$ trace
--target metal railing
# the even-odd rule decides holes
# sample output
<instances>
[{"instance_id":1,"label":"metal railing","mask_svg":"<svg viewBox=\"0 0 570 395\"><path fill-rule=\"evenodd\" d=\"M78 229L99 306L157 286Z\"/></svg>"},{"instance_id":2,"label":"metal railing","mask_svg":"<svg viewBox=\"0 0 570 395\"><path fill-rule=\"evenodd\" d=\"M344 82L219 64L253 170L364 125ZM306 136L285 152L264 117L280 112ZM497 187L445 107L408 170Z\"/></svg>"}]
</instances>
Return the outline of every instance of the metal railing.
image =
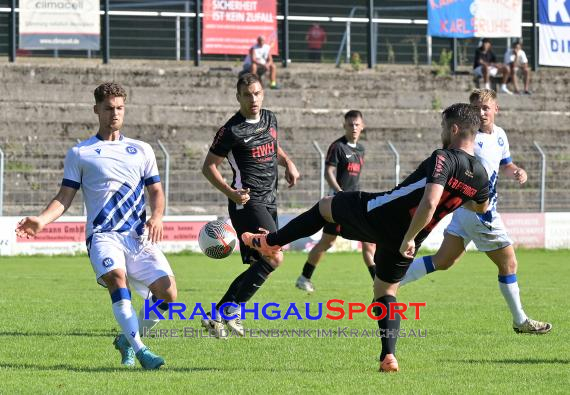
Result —
<instances>
[{"instance_id":1,"label":"metal railing","mask_svg":"<svg viewBox=\"0 0 570 395\"><path fill-rule=\"evenodd\" d=\"M391 63L422 63L431 64L432 54L437 55L440 49L450 48L452 40L426 36L425 6L405 6L375 7L375 16L372 20L374 44L369 48L366 44L368 33L363 29L369 22L368 17L353 17L357 10L367 10L364 6L343 5L345 11L338 11L336 15L322 15L328 11L325 7L320 15L312 12L305 15L283 13L283 1L277 19L281 26L290 28L290 32L281 34L281 58L291 48L291 58L293 62L309 60L309 52L303 39L307 27L315 21L327 25L329 39L323 51L329 61L340 63L342 52L346 52L348 59L354 51L366 55L369 59ZM196 18L197 11L190 8L197 7L199 2L181 0L160 2L110 3L108 14L101 10L103 17L102 42L103 46L99 54L106 63L111 56L119 58L154 58L183 60L194 58L195 64L199 64L201 59L234 59L236 56L204 55L199 52L201 32L199 21L204 15L199 11L200 18ZM14 37L7 38L14 47L8 52L16 57L17 28L17 7L12 14L12 7L0 7L0 15L8 13L7 31L14 32ZM472 46L470 53L475 50L472 39L455 40L454 64L471 62L462 51L465 46ZM97 51L29 51L35 56L83 56L92 57ZM526 12L525 17L527 21L522 24L524 40L531 43L535 28ZM495 48L500 55L509 43L507 38L504 46L501 41ZM291 2L290 9L310 11L301 5ZM534 63L534 48L529 47L527 53ZM531 5L530 0L524 0L524 11ZM168 6L183 8L179 10L168 9ZM105 21L109 21L110 26L106 27ZM282 65L287 66L288 62L284 61ZM112 46L106 47L106 42Z\"/></svg>"},{"instance_id":2,"label":"metal railing","mask_svg":"<svg viewBox=\"0 0 570 395\"><path fill-rule=\"evenodd\" d=\"M60 149L62 144L27 144L26 150L20 150L16 144L12 143L0 148L0 189L5 189L0 196L0 212L5 215L24 215L40 211L53 196L61 179L64 152ZM513 161L527 170L529 180L522 186L513 180L501 176L499 181L500 211L559 211L570 210L570 203L565 194L570 184L560 184L560 176L570 165L570 145L561 149L555 144L536 144L514 148ZM200 168L207 151L207 146L183 146L178 142L161 140L159 145L168 163L161 167L161 175L164 181L165 194L168 200L166 207L168 214L198 214L226 212L227 198L211 186L201 173ZM362 141L367 149L365 165L361 177L361 189L369 191L391 190L400 177L399 172L406 176L417 167L422 159L428 156L434 145L419 142L393 141L388 142L372 141ZM281 175L279 182L279 209L284 212L299 211L311 205L327 193L327 185L324 176L323 152L316 149L319 143L311 145L301 144L290 145L284 147L292 156L303 177L295 188L288 189ZM80 193L68 211L69 215L81 215L85 212ZM221 173L230 181L232 174L228 165L224 163ZM65 146L74 145L74 140Z\"/></svg>"}]
</instances>

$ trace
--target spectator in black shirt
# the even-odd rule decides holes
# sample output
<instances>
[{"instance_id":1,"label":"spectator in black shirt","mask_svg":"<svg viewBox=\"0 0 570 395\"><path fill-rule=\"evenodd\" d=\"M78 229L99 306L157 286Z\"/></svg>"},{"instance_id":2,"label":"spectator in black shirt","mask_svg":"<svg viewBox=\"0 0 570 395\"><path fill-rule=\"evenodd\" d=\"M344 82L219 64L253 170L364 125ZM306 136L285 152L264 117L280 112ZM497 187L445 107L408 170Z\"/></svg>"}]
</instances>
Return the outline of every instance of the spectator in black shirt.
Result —
<instances>
[{"instance_id":1,"label":"spectator in black shirt","mask_svg":"<svg viewBox=\"0 0 570 395\"><path fill-rule=\"evenodd\" d=\"M501 81L500 91L504 93L512 95L512 92L508 90L506 83L508 82L510 72L509 67L501 63L498 63L495 55L491 49L492 45L490 39L484 38L482 41L482 45L476 50L474 60L473 73L478 76L483 78L485 86L485 89L491 89L490 80L490 76L497 76L500 71L502 76Z\"/></svg>"}]
</instances>

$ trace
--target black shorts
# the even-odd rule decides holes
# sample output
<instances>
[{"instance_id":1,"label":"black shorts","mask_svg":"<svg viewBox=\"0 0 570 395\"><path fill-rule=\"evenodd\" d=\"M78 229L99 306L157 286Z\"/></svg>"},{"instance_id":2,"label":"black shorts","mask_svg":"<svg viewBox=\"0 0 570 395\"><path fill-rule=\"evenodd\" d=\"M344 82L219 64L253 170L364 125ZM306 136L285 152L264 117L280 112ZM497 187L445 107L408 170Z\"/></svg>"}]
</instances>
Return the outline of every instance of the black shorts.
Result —
<instances>
[{"instance_id":1,"label":"black shorts","mask_svg":"<svg viewBox=\"0 0 570 395\"><path fill-rule=\"evenodd\" d=\"M339 224L335 223L329 223L327 222L323 228L323 233L325 233L331 235L337 236L341 234L341 227Z\"/></svg>"},{"instance_id":2,"label":"black shorts","mask_svg":"<svg viewBox=\"0 0 570 395\"><path fill-rule=\"evenodd\" d=\"M258 251L244 245L241 239L241 235L245 232L259 233L259 227L266 229L270 232L274 232L278 229L278 225L277 211L276 207L270 207L257 203L249 203L238 210L234 204L230 203L228 206L229 215L233 226L236 231L238 237L243 264L249 264L256 260L259 260L261 257Z\"/></svg>"},{"instance_id":3,"label":"black shorts","mask_svg":"<svg viewBox=\"0 0 570 395\"><path fill-rule=\"evenodd\" d=\"M367 215L367 202L376 195L358 191L353 192L340 192L336 194L332 201L332 216L336 223L340 225L340 235L344 238L372 243L376 243L377 247L374 259L376 266L376 276L383 281L390 283L396 283L402 280L409 266L413 260L402 256L399 252L401 241L394 240L381 224L375 224L371 222Z\"/></svg>"}]
</instances>

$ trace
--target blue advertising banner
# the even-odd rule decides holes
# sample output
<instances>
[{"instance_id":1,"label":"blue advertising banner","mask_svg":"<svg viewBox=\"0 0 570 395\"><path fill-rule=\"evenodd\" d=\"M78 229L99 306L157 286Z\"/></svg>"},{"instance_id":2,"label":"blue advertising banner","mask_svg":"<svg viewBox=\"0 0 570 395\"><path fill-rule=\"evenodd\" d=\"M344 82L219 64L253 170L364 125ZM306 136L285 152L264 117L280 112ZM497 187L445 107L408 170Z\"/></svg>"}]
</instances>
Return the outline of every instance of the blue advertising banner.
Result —
<instances>
[{"instance_id":1,"label":"blue advertising banner","mask_svg":"<svg viewBox=\"0 0 570 395\"><path fill-rule=\"evenodd\" d=\"M470 10L471 6L475 0L428 0L428 35L440 37L459 38L468 38L474 36L473 16Z\"/></svg>"},{"instance_id":2,"label":"blue advertising banner","mask_svg":"<svg viewBox=\"0 0 570 395\"><path fill-rule=\"evenodd\" d=\"M543 65L570 67L570 0L539 0L539 17L540 27L539 34L540 38L539 49L539 63Z\"/></svg>"},{"instance_id":3,"label":"blue advertising banner","mask_svg":"<svg viewBox=\"0 0 570 395\"><path fill-rule=\"evenodd\" d=\"M432 36L454 38L485 37L489 38L508 37L520 37L522 33L522 0L428 0L427 4L428 12L428 35Z\"/></svg>"}]
</instances>

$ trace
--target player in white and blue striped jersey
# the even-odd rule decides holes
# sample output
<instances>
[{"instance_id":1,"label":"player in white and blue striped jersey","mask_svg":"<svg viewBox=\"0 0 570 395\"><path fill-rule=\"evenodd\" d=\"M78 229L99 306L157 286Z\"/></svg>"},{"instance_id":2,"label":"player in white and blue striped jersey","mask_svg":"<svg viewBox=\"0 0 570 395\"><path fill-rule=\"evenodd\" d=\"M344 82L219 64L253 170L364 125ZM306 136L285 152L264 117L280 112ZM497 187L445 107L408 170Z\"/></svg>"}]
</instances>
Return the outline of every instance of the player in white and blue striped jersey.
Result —
<instances>
[{"instance_id":1,"label":"player in white and blue striped jersey","mask_svg":"<svg viewBox=\"0 0 570 395\"><path fill-rule=\"evenodd\" d=\"M516 273L518 265L513 244L497 210L497 183L500 169L507 176L515 179L522 185L528 180L525 170L514 164L511 158L508 140L505 131L493 123L498 110L498 106L495 91L488 89L475 89L470 96L470 103L479 109L481 114L481 126L475 140L475 154L484 166L489 176L489 210L481 215L460 207L454 214L444 234L444 241L435 255L417 258L413 261L400 285L404 285L437 270L446 270L458 261L465 252L465 248L472 240L478 250L485 253L497 265L499 273L498 278L500 290L511 312L513 319L513 328L516 333L527 333L544 334L551 330L551 324L534 320L528 317L522 307Z\"/></svg>"},{"instance_id":2,"label":"player in white and blue striped jersey","mask_svg":"<svg viewBox=\"0 0 570 395\"><path fill-rule=\"evenodd\" d=\"M71 204L78 189L82 189L87 212L86 239L88 253L98 283L108 288L111 297L114 316L123 331L115 340L113 345L120 351L123 365L134 365L136 357L145 369L157 369L164 364L164 360L150 351L142 342L141 335L153 327L158 321L157 314L151 313L145 320L142 308L138 318L131 302L130 285L153 306L158 299L165 300L159 307L164 313L168 308L168 303L176 299L177 290L173 273L166 258L156 244L162 239L163 227L164 197L154 153L150 145L141 141L128 138L121 133L125 112L126 90L116 83L105 83L94 89L95 102L94 111L99 120L99 129L96 135L78 144L68 151L64 164L64 175L60 191L40 216L22 218L16 229L18 235L24 237L34 237L48 224L60 217ZM144 190L146 186L152 214L148 220L146 216Z\"/></svg>"}]
</instances>

